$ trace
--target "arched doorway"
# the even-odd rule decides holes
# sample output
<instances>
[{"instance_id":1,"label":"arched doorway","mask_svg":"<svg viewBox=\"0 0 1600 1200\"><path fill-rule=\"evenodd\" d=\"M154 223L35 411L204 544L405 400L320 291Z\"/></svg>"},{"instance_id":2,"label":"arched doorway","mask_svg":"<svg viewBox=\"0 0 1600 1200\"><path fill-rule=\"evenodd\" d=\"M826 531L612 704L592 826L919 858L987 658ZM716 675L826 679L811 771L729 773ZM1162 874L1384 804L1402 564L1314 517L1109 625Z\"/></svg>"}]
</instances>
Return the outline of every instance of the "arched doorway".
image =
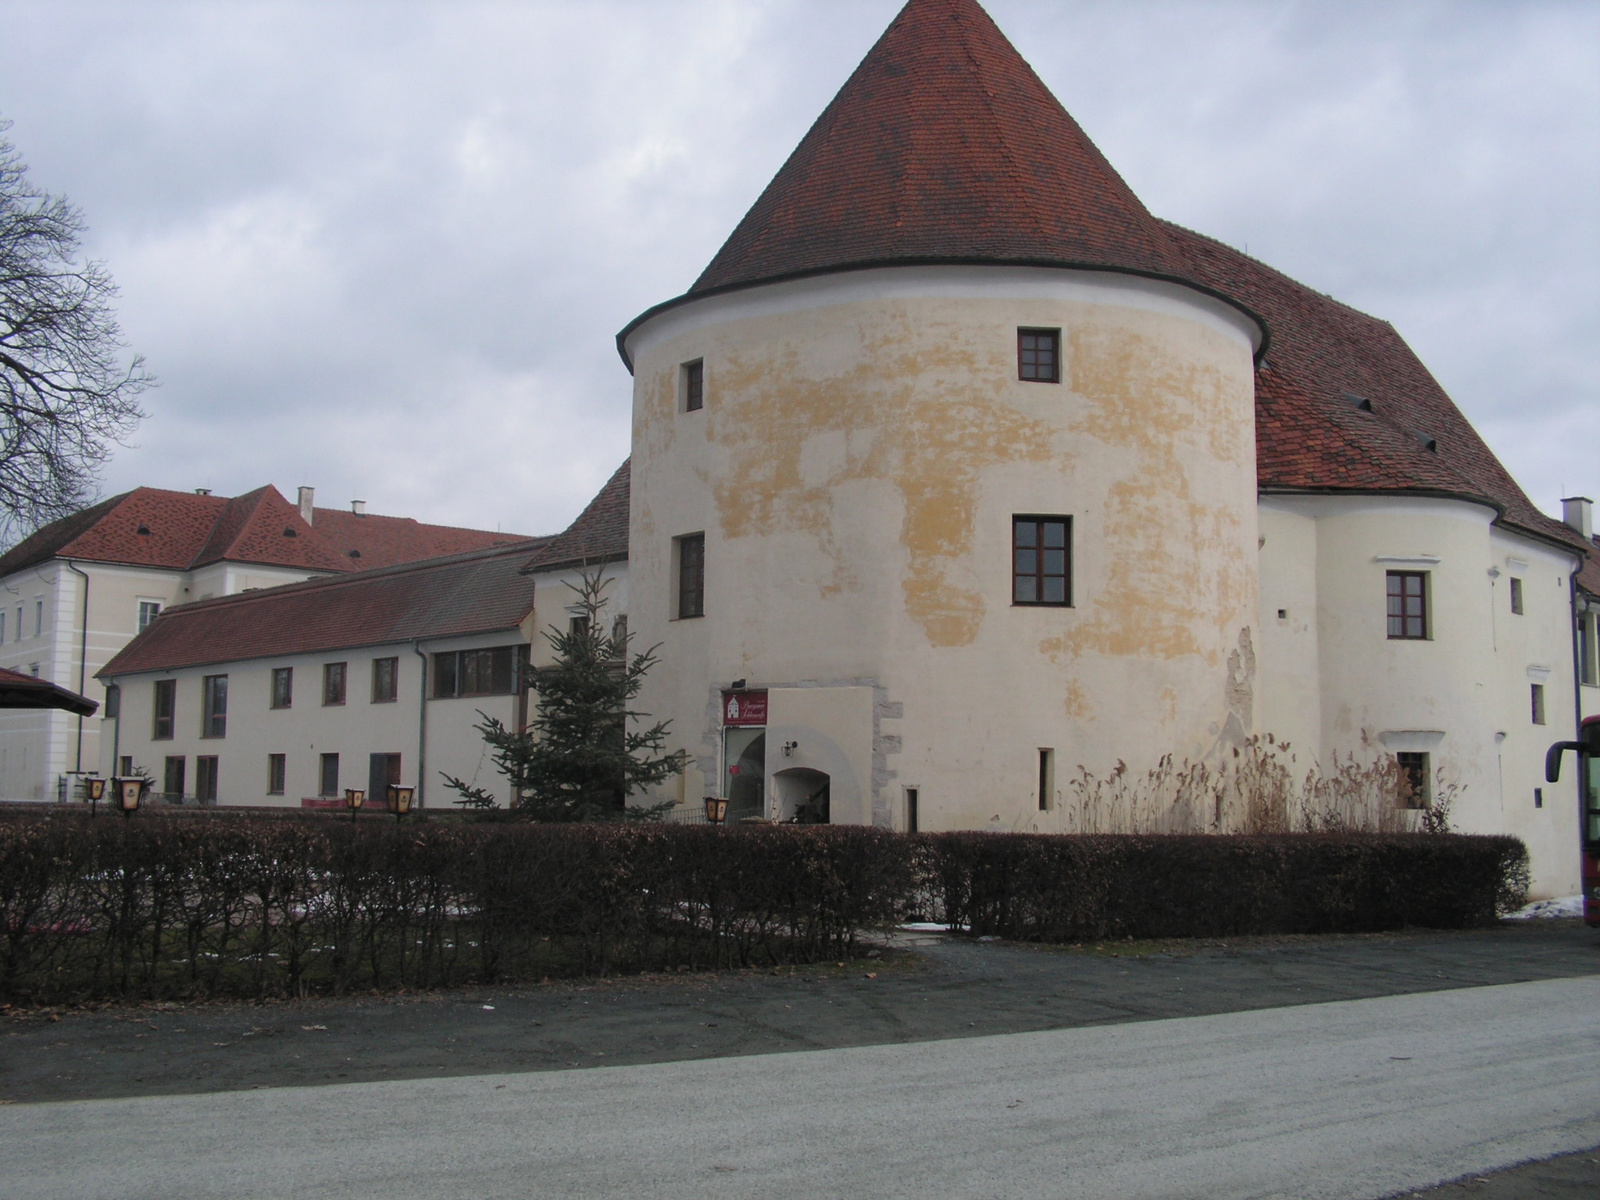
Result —
<instances>
[{"instance_id":1,"label":"arched doorway","mask_svg":"<svg viewBox=\"0 0 1600 1200\"><path fill-rule=\"evenodd\" d=\"M792 768L774 774L774 817L777 821L804 824L827 824L830 820L830 776L826 773L808 768Z\"/></svg>"}]
</instances>

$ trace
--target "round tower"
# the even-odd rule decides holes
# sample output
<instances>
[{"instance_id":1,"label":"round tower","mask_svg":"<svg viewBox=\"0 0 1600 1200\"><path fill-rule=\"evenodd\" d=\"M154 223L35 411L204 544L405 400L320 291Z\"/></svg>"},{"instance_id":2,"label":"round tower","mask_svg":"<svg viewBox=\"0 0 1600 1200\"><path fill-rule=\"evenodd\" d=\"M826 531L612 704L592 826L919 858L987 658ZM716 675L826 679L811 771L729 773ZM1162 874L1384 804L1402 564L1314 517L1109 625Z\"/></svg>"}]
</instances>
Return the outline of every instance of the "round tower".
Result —
<instances>
[{"instance_id":1,"label":"round tower","mask_svg":"<svg viewBox=\"0 0 1600 1200\"><path fill-rule=\"evenodd\" d=\"M912 827L1064 828L1079 767L1104 775L1120 760L1141 771L1165 753L1200 761L1252 731L1257 540L1253 365L1266 334L1250 311L1195 281L1181 248L1149 214L975 2L912 0L875 46L689 292L640 316L618 338L635 378L630 531L630 619L643 645L661 644L640 708L672 720L675 742L694 758L675 795L694 805L703 793L728 796L734 814Z\"/></svg>"}]
</instances>

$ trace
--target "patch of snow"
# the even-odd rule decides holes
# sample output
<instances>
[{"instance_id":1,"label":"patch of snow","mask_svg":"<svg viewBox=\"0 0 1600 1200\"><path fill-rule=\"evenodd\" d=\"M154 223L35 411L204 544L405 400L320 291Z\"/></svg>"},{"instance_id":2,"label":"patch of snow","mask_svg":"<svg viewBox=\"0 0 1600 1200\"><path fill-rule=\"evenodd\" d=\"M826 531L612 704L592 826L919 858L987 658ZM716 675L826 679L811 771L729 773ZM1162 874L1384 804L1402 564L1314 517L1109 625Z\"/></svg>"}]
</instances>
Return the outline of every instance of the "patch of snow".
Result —
<instances>
[{"instance_id":1,"label":"patch of snow","mask_svg":"<svg viewBox=\"0 0 1600 1200\"><path fill-rule=\"evenodd\" d=\"M1509 915L1509 919L1566 918L1581 918L1584 914L1584 901L1581 894L1564 897L1536 901Z\"/></svg>"},{"instance_id":2,"label":"patch of snow","mask_svg":"<svg viewBox=\"0 0 1600 1200\"><path fill-rule=\"evenodd\" d=\"M943 933L961 929L960 927L936 922L915 922L898 925L899 929L912 932L932 932Z\"/></svg>"}]
</instances>

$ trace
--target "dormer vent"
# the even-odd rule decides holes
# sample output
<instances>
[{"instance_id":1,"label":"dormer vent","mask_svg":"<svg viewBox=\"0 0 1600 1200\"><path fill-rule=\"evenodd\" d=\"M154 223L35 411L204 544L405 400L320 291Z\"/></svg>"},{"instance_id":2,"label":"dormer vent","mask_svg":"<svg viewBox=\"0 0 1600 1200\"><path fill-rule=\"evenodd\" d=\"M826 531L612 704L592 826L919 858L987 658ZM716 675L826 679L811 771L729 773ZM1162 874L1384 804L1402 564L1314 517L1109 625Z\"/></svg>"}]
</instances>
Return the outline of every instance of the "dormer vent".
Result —
<instances>
[{"instance_id":1,"label":"dormer vent","mask_svg":"<svg viewBox=\"0 0 1600 1200\"><path fill-rule=\"evenodd\" d=\"M290 538L294 538L298 536L297 531L291 527L286 527L283 531L283 536Z\"/></svg>"},{"instance_id":2,"label":"dormer vent","mask_svg":"<svg viewBox=\"0 0 1600 1200\"><path fill-rule=\"evenodd\" d=\"M1430 452L1437 453L1438 447L1437 440L1429 434L1418 431L1413 431L1413 435L1422 446Z\"/></svg>"},{"instance_id":3,"label":"dormer vent","mask_svg":"<svg viewBox=\"0 0 1600 1200\"><path fill-rule=\"evenodd\" d=\"M201 496L208 496L212 494L212 490L209 488L200 487L202 488L194 488L194 494Z\"/></svg>"},{"instance_id":4,"label":"dormer vent","mask_svg":"<svg viewBox=\"0 0 1600 1200\"><path fill-rule=\"evenodd\" d=\"M358 559L362 557L360 549L351 549L348 553L348 557L354 559Z\"/></svg>"},{"instance_id":5,"label":"dormer vent","mask_svg":"<svg viewBox=\"0 0 1600 1200\"><path fill-rule=\"evenodd\" d=\"M1367 398L1345 390L1341 395L1345 402L1362 411L1373 412L1372 402Z\"/></svg>"},{"instance_id":6,"label":"dormer vent","mask_svg":"<svg viewBox=\"0 0 1600 1200\"><path fill-rule=\"evenodd\" d=\"M149 536L151 532L150 528L146 525L140 524L136 531L138 535Z\"/></svg>"}]
</instances>

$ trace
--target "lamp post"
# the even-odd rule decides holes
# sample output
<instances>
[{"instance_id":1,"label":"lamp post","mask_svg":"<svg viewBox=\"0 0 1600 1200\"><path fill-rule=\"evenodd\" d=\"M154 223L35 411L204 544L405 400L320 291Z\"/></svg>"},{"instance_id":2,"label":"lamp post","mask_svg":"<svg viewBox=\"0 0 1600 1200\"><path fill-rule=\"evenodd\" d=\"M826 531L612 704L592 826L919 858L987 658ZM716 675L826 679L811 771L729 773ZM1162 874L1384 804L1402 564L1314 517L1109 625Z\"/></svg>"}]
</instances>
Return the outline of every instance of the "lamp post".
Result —
<instances>
[{"instance_id":1,"label":"lamp post","mask_svg":"<svg viewBox=\"0 0 1600 1200\"><path fill-rule=\"evenodd\" d=\"M724 824L727 817L728 799L712 796L705 796L704 801L705 816L708 823L713 824Z\"/></svg>"},{"instance_id":2,"label":"lamp post","mask_svg":"<svg viewBox=\"0 0 1600 1200\"><path fill-rule=\"evenodd\" d=\"M91 805L91 818L97 815L97 803L104 798L106 780L102 778L92 777L84 780L85 794Z\"/></svg>"},{"instance_id":3,"label":"lamp post","mask_svg":"<svg viewBox=\"0 0 1600 1200\"><path fill-rule=\"evenodd\" d=\"M141 799L146 788L146 781L141 778L120 778L114 780L119 803L125 818L129 818L140 806Z\"/></svg>"},{"instance_id":4,"label":"lamp post","mask_svg":"<svg viewBox=\"0 0 1600 1200\"><path fill-rule=\"evenodd\" d=\"M387 786L388 807L395 813L398 823L411 809L414 796L414 787L391 784Z\"/></svg>"},{"instance_id":5,"label":"lamp post","mask_svg":"<svg viewBox=\"0 0 1600 1200\"><path fill-rule=\"evenodd\" d=\"M356 820L357 814L363 807L366 797L365 791L360 789L345 789L345 799L352 816L352 823Z\"/></svg>"}]
</instances>

